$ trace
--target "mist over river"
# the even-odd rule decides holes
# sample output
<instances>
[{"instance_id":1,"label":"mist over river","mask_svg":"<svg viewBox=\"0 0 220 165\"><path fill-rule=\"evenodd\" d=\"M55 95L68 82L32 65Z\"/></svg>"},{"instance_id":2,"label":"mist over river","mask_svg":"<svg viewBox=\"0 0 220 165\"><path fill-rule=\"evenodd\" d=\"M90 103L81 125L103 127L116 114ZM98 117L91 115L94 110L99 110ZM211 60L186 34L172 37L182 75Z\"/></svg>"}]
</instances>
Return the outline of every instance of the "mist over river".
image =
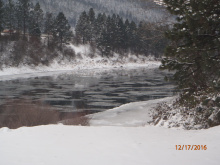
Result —
<instances>
[{"instance_id":1,"label":"mist over river","mask_svg":"<svg viewBox=\"0 0 220 165\"><path fill-rule=\"evenodd\" d=\"M52 106L61 111L66 112L78 112L87 111L90 113L107 110L121 105L127 103L141 101L145 101L174 95L175 89L174 84L165 81L164 77L170 73L162 71L158 69L141 68L131 69L125 69L121 68L119 69L107 70L98 72L88 71L85 75L85 72L79 73L69 71L53 74L45 74L40 76L36 75L29 78L19 78L17 79L0 81L0 105L3 105L8 100L21 99L27 99L35 101L41 101Z\"/></svg>"}]
</instances>

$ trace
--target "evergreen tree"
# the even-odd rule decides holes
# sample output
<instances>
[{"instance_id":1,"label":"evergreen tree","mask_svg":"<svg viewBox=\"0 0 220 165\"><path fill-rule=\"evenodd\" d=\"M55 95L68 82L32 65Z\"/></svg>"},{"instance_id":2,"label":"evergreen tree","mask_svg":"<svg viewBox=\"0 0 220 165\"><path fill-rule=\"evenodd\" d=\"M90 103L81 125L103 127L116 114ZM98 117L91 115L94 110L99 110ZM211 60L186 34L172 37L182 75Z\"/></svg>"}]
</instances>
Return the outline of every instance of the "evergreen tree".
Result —
<instances>
[{"instance_id":1,"label":"evergreen tree","mask_svg":"<svg viewBox=\"0 0 220 165\"><path fill-rule=\"evenodd\" d=\"M115 37L116 35L115 39L114 37L116 48L118 50L122 53L121 50L124 49L125 49L125 43L124 39L125 41L125 35L126 37L125 31L126 31L124 23L122 18L118 17L120 18L117 20L116 33Z\"/></svg>"},{"instance_id":2,"label":"evergreen tree","mask_svg":"<svg viewBox=\"0 0 220 165\"><path fill-rule=\"evenodd\" d=\"M118 32L118 27L119 17L115 15L117 14L113 14L110 18L110 15L107 20L107 33L109 33L109 40L112 51L116 51L116 50L118 47L117 43L118 37L117 38Z\"/></svg>"},{"instance_id":3,"label":"evergreen tree","mask_svg":"<svg viewBox=\"0 0 220 165\"><path fill-rule=\"evenodd\" d=\"M99 39L97 43L97 47L101 53L103 57L104 56L109 56L111 52L112 48L111 44L110 44L111 42L111 38L109 33L108 33L106 29L104 30L103 30Z\"/></svg>"},{"instance_id":4,"label":"evergreen tree","mask_svg":"<svg viewBox=\"0 0 220 165\"><path fill-rule=\"evenodd\" d=\"M95 21L95 13L93 9L94 8L90 8L88 14L89 20L92 25Z\"/></svg>"},{"instance_id":5,"label":"evergreen tree","mask_svg":"<svg viewBox=\"0 0 220 165\"><path fill-rule=\"evenodd\" d=\"M3 4L2 0L0 0L0 35L1 37L1 32L3 29L3 21L4 23L3 18L4 14L3 13Z\"/></svg>"},{"instance_id":6,"label":"evergreen tree","mask_svg":"<svg viewBox=\"0 0 220 165\"><path fill-rule=\"evenodd\" d=\"M8 0L6 4L5 3L4 14L4 20L5 28L12 30L15 30L16 26L16 18L15 5L12 0Z\"/></svg>"},{"instance_id":7,"label":"evergreen tree","mask_svg":"<svg viewBox=\"0 0 220 165\"><path fill-rule=\"evenodd\" d=\"M145 38L147 37L145 37L147 33L145 33L146 29L145 30L145 25L144 25L145 23L141 21L138 26L137 31L137 38L136 49L137 53L141 54L145 54L145 53L148 48L145 42Z\"/></svg>"},{"instance_id":8,"label":"evergreen tree","mask_svg":"<svg viewBox=\"0 0 220 165\"><path fill-rule=\"evenodd\" d=\"M30 0L18 0L17 5L17 18L19 23L18 23L19 25L17 26L21 26L23 30L23 37L24 39L27 31L28 25L28 24L30 8Z\"/></svg>"},{"instance_id":9,"label":"evergreen tree","mask_svg":"<svg viewBox=\"0 0 220 165\"><path fill-rule=\"evenodd\" d=\"M117 17L114 17L114 14L112 18L109 15L107 18L106 23L106 27L102 34L103 42L105 44L103 44L105 48L104 47L105 53L105 55L108 55L114 51L115 47L114 39L116 32L115 34L116 29L115 18Z\"/></svg>"},{"instance_id":10,"label":"evergreen tree","mask_svg":"<svg viewBox=\"0 0 220 165\"><path fill-rule=\"evenodd\" d=\"M103 17L99 16L98 15L97 19L104 21L104 25L101 29L99 38L96 40L97 44L97 48L98 48L102 55L103 56L109 56L111 54L112 50L112 24L111 17L109 16L106 18L104 14Z\"/></svg>"},{"instance_id":11,"label":"evergreen tree","mask_svg":"<svg viewBox=\"0 0 220 165\"><path fill-rule=\"evenodd\" d=\"M49 13L47 12L45 16L44 25L44 33L47 34L47 45L49 48L50 44L50 37L52 34L54 30L54 24L55 20L52 14L53 13Z\"/></svg>"},{"instance_id":12,"label":"evergreen tree","mask_svg":"<svg viewBox=\"0 0 220 165\"><path fill-rule=\"evenodd\" d=\"M101 36L101 34L106 27L106 19L107 19L105 14L103 14L99 13L96 20L95 21L94 27L94 31L96 42L98 42L98 41Z\"/></svg>"},{"instance_id":13,"label":"evergreen tree","mask_svg":"<svg viewBox=\"0 0 220 165\"><path fill-rule=\"evenodd\" d=\"M70 40L72 35L72 33L70 29L71 28L68 22L68 21L65 16L61 11L56 18L54 24L53 36L56 42L60 44L60 48L62 48L62 44Z\"/></svg>"},{"instance_id":14,"label":"evergreen tree","mask_svg":"<svg viewBox=\"0 0 220 165\"><path fill-rule=\"evenodd\" d=\"M95 38L95 28L94 30L95 26L95 21L96 17L95 19L95 13L93 9L94 8L90 8L89 12L88 12L89 26L88 24L89 28L88 35L88 39L90 42L94 40Z\"/></svg>"},{"instance_id":15,"label":"evergreen tree","mask_svg":"<svg viewBox=\"0 0 220 165\"><path fill-rule=\"evenodd\" d=\"M159 30L163 31L164 29L161 25L161 27L155 24L147 24L141 21L138 28L135 22L133 20L131 23L127 20L124 22L122 18L118 15L114 14L111 16L106 17L106 15L99 13L96 19L93 9L90 9L89 14L84 11L80 16L75 30L77 39L84 44L88 42L96 41L92 44L97 46L102 55L111 55L115 52L122 54L126 52L131 51L132 53L149 55L150 53L154 55L161 54L161 50L164 46L166 42L164 39L163 35L160 35L161 38L158 38Z\"/></svg>"},{"instance_id":16,"label":"evergreen tree","mask_svg":"<svg viewBox=\"0 0 220 165\"><path fill-rule=\"evenodd\" d=\"M189 1L183 0L164 0L168 10L173 14L176 15L177 21L174 25L171 30L166 33L167 38L171 40L171 44L167 47L166 52L166 58L163 59L161 68L164 69L175 70L176 72L173 77L173 78L177 83L179 87L183 90L183 96L199 95L203 93L219 92L220 90L220 21L219 22L220 14L220 0L202 0L204 1L194 0Z\"/></svg>"},{"instance_id":17,"label":"evergreen tree","mask_svg":"<svg viewBox=\"0 0 220 165\"><path fill-rule=\"evenodd\" d=\"M136 46L137 47L138 40L137 42L137 26L134 21L132 21L129 26L129 29L128 34L129 38L128 45L132 52L136 52L137 50Z\"/></svg>"},{"instance_id":18,"label":"evergreen tree","mask_svg":"<svg viewBox=\"0 0 220 165\"><path fill-rule=\"evenodd\" d=\"M151 25L153 29L152 31L151 29L151 36L152 34L150 41L150 53L154 55L154 56L159 58L164 55L164 51L169 42L167 38L165 38L164 33L166 31L170 28L169 27L164 25L162 26L158 26L157 24L153 24Z\"/></svg>"},{"instance_id":19,"label":"evergreen tree","mask_svg":"<svg viewBox=\"0 0 220 165\"><path fill-rule=\"evenodd\" d=\"M43 18L43 10L41 8L39 3L36 3L36 4L33 9L34 10L31 10L29 18L29 34L33 36L40 37L41 33Z\"/></svg>"},{"instance_id":20,"label":"evergreen tree","mask_svg":"<svg viewBox=\"0 0 220 165\"><path fill-rule=\"evenodd\" d=\"M125 32L124 37L124 46L126 49L130 49L130 42L131 30L129 24L130 26L130 23L128 19L127 18L124 24L125 31L123 32Z\"/></svg>"},{"instance_id":21,"label":"evergreen tree","mask_svg":"<svg viewBox=\"0 0 220 165\"><path fill-rule=\"evenodd\" d=\"M89 18L86 12L84 10L80 16L76 26L75 33L76 31L76 37L77 37L81 40L82 40L83 45L84 44L88 41L89 31L90 31L89 28Z\"/></svg>"}]
</instances>

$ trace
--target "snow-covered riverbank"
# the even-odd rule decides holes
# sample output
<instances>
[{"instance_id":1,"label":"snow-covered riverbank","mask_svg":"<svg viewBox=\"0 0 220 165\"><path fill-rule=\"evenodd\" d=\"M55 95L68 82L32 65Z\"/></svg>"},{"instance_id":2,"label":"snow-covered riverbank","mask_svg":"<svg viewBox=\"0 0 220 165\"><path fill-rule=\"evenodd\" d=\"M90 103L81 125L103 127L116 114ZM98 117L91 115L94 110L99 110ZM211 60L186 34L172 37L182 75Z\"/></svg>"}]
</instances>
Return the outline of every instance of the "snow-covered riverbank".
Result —
<instances>
[{"instance_id":1,"label":"snow-covered riverbank","mask_svg":"<svg viewBox=\"0 0 220 165\"><path fill-rule=\"evenodd\" d=\"M141 67L146 68L158 68L161 62L157 61L148 61L150 62L135 64L131 63L123 64L117 63L119 64L112 65L108 65L104 63L85 64L81 64L77 65L69 63L65 64L60 64L56 62L55 62L49 66L42 66L32 67L28 66L12 67L3 68L3 70L0 70L0 81L3 80L8 80L20 78L26 78L40 76L51 75L55 75L66 72L71 72L75 74L85 75L86 74L97 74L104 71L108 70L117 69L123 69L121 68L128 69L137 68Z\"/></svg>"},{"instance_id":2,"label":"snow-covered riverbank","mask_svg":"<svg viewBox=\"0 0 220 165\"><path fill-rule=\"evenodd\" d=\"M89 120L89 124L92 126L131 126L135 127L149 125L149 122L152 122L152 118L154 109L157 105L159 103L166 102L170 102L174 101L176 97L169 97L165 98L146 101L138 102L131 103L123 105L119 107L102 112L94 114L88 115Z\"/></svg>"},{"instance_id":3,"label":"snow-covered riverbank","mask_svg":"<svg viewBox=\"0 0 220 165\"><path fill-rule=\"evenodd\" d=\"M80 165L113 165L148 165L146 164L155 165L165 164L168 165L186 165L184 164L193 165L197 164L202 165L212 164L210 165L218 165L220 160L219 156L220 150L219 145L220 147L220 127L217 127L206 130L194 131L176 130L150 126L140 127L114 127L110 126L96 127L67 126L59 125L51 125L49 126L42 126L30 128L22 128L15 130L9 130L6 128L0 129L0 153L1 155L0 164L5 165L41 165L58 165L62 164L69 165L75 164ZM182 151L176 150L176 145L207 145L207 150L184 150Z\"/></svg>"},{"instance_id":4,"label":"snow-covered riverbank","mask_svg":"<svg viewBox=\"0 0 220 165\"><path fill-rule=\"evenodd\" d=\"M69 47L77 54L75 58L70 60L66 58L61 55L52 61L48 66L44 65L34 66L30 66L25 64L21 64L17 67L11 67L3 65L0 70L0 81L3 80L13 79L26 77L41 76L48 75L59 74L63 72L69 71L73 72L77 74L88 74L96 72L97 73L101 72L104 70L123 68L128 69L140 67L149 68L158 68L161 63L160 61L155 61L155 58L151 56L144 56L140 55L138 56L130 54L124 57L117 54L115 54L111 57L107 58L108 57L102 57L96 53L92 58L90 53L90 47L87 45L81 45L77 46L70 44Z\"/></svg>"},{"instance_id":5,"label":"snow-covered riverbank","mask_svg":"<svg viewBox=\"0 0 220 165\"><path fill-rule=\"evenodd\" d=\"M186 164L193 165L197 164L202 165L212 164L213 165L218 165L220 160L219 156L220 148L220 126L205 130L191 131L179 129L169 129L162 127L151 126L146 124L151 120L151 111L157 103L165 101L171 101L175 98L167 98L143 102L131 103L108 111L96 114L90 116L91 120L90 122L91 126L84 127L80 126L71 126L57 125L41 126L29 128L25 127L15 130L11 130L7 128L0 129L0 153L1 155L0 164L15 165L37 165L41 164L50 165L58 165L62 164L69 165L75 164L80 165L113 165L144 165L148 164L153 165L167 164L172 165L184 165ZM187 150L184 146L182 151L176 149L176 145L206 145L207 149L193 150Z\"/></svg>"}]
</instances>

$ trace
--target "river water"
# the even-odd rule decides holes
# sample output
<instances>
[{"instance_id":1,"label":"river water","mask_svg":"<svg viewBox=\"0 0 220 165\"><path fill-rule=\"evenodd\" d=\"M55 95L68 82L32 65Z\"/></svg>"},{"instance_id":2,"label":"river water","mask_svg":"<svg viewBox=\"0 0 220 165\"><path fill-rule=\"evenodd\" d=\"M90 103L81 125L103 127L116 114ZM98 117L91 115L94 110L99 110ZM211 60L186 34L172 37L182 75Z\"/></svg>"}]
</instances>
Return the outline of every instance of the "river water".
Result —
<instances>
[{"instance_id":1,"label":"river water","mask_svg":"<svg viewBox=\"0 0 220 165\"><path fill-rule=\"evenodd\" d=\"M119 106L126 103L161 98L174 95L175 90L175 86L171 83L164 81L164 77L170 73L154 69L141 68L133 69L122 69L118 69L95 72L89 71L85 74L85 72L82 74L69 71L58 74L39 76L33 76L30 78L21 78L10 80L0 81L0 105L4 104L6 100L21 99L39 100L50 105L63 112L77 112L86 111L91 113L99 111L102 111Z\"/></svg>"}]
</instances>

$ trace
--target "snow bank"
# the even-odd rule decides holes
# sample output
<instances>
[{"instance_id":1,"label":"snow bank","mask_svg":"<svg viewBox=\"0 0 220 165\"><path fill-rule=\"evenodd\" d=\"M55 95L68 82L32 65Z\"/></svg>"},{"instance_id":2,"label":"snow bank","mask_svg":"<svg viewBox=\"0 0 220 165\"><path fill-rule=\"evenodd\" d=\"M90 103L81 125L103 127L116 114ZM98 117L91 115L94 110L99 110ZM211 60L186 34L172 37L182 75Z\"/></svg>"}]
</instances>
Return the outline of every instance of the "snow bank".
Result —
<instances>
[{"instance_id":1,"label":"snow bank","mask_svg":"<svg viewBox=\"0 0 220 165\"><path fill-rule=\"evenodd\" d=\"M46 73L50 74L56 72L72 71L76 73L83 72L88 72L92 70L98 70L100 73L100 70L106 69L125 68L143 67L148 68L155 68L159 67L160 63L159 61L154 61L154 58L150 56L149 57L143 56L137 56L129 54L127 57L120 56L116 54L115 53L113 57L106 58L108 57L102 57L96 53L92 56L91 55L90 46L86 45L83 45L75 46L71 44L67 46L74 50L76 54L75 58L69 61L69 59L63 58L62 55L61 55L52 62L51 62L49 66L39 65L40 66L35 66L21 65L18 67L7 67L3 66L2 70L0 70L0 80L14 79L20 77L42 76Z\"/></svg>"},{"instance_id":2,"label":"snow bank","mask_svg":"<svg viewBox=\"0 0 220 165\"><path fill-rule=\"evenodd\" d=\"M171 102L176 98L174 97L169 97L167 98L159 99L146 101L140 102L136 102L123 105L119 107L102 112L94 114L88 115L89 120L89 124L93 126L142 126L146 125L153 120L152 119L153 108L155 108L158 103L167 102Z\"/></svg>"},{"instance_id":3,"label":"snow bank","mask_svg":"<svg viewBox=\"0 0 220 165\"><path fill-rule=\"evenodd\" d=\"M220 127L217 127L206 130L194 131L176 130L149 126L143 127L87 127L73 126L51 125L49 126L42 126L31 128L22 128L15 130L10 130L6 128L0 129L0 153L1 155L0 164L5 165L58 165L62 164L69 165L124 165L158 165L162 164L169 165L186 165L184 164L193 165L197 164L202 165L212 164L210 165L218 165L220 160L219 154L220 152ZM188 150L180 151L176 150L176 145L207 145L207 150Z\"/></svg>"},{"instance_id":4,"label":"snow bank","mask_svg":"<svg viewBox=\"0 0 220 165\"><path fill-rule=\"evenodd\" d=\"M158 165L162 164L169 165L183 165L187 164L192 165L196 164L203 165L211 164L212 165L218 165L220 160L219 154L220 152L220 126L204 130L185 130L169 129L162 127L158 127L146 125L151 119L151 114L154 106L159 102L170 102L175 98L168 98L142 102L130 103L111 110L88 116L91 118L90 124L94 126L81 127L83 126L74 126L54 125L33 127L31 128L23 127L15 130L11 130L7 128L0 128L0 156L1 154L0 164L5 165L54 165L58 165L62 164L69 165L75 164L80 165L138 165ZM176 150L176 145L206 145L208 150Z\"/></svg>"}]
</instances>

